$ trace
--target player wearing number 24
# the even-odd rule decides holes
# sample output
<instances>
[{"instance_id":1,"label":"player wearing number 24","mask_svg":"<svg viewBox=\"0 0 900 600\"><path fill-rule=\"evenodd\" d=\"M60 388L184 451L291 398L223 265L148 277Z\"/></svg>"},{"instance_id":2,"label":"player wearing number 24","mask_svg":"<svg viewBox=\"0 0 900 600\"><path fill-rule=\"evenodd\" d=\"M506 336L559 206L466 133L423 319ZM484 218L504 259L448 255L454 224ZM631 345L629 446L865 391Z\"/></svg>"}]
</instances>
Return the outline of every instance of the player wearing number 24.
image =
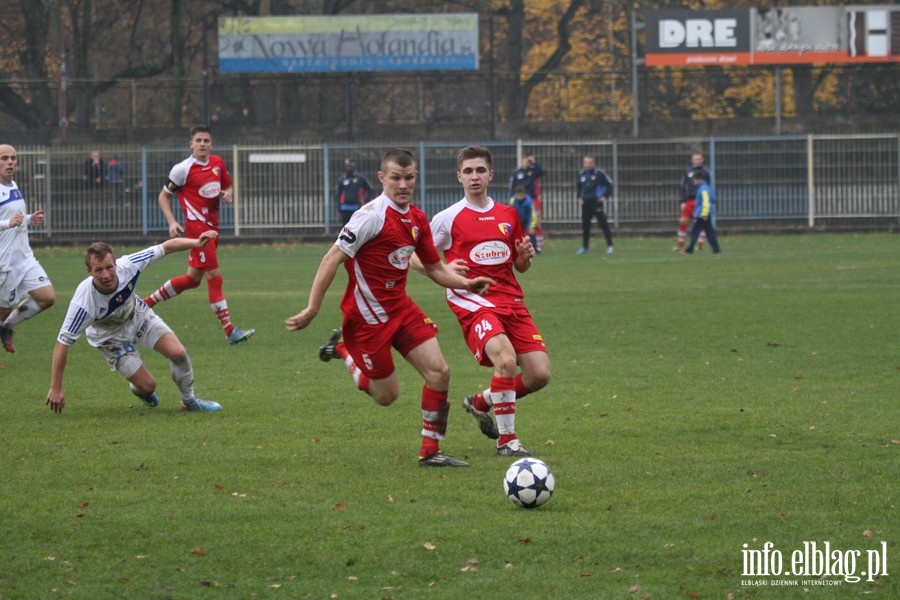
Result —
<instances>
[{"instance_id":1,"label":"player wearing number 24","mask_svg":"<svg viewBox=\"0 0 900 600\"><path fill-rule=\"evenodd\" d=\"M194 394L194 374L190 358L176 335L135 292L137 281L143 269L171 252L202 248L219 235L214 231L206 231L197 238L175 238L116 259L112 248L106 242L95 242L86 250L85 263L89 275L75 290L54 348L51 371L51 385L46 402L54 412L61 413L67 401L62 387L69 349L84 332L89 343L104 355L111 370L117 371L129 381L132 392L151 408L157 406L156 381L142 362L135 345L151 348L170 360L170 373L180 392L182 411L216 411L222 409L218 403L197 399Z\"/></svg>"},{"instance_id":2,"label":"player wearing number 24","mask_svg":"<svg viewBox=\"0 0 900 600\"><path fill-rule=\"evenodd\" d=\"M550 379L550 364L543 339L523 301L524 295L513 270L523 273L530 268L535 251L527 232L523 232L516 209L504 203L497 203L486 194L494 175L491 152L485 147L469 146L459 151L457 159L457 177L464 190L464 198L433 217L431 224L435 247L443 252L446 262L468 277L489 277L497 282L482 296L463 289L447 289L447 302L459 321L466 342L479 364L495 368L489 388L463 399L464 408L475 418L483 434L496 441L496 453L501 456L527 457L533 454L520 443L515 430L516 400L547 386Z\"/></svg>"},{"instance_id":3,"label":"player wearing number 24","mask_svg":"<svg viewBox=\"0 0 900 600\"><path fill-rule=\"evenodd\" d=\"M439 444L446 434L449 410L448 395L450 373L437 340L437 327L405 292L411 256L418 252L424 271L437 285L467 290L476 296L496 282L486 277L466 278L442 262L434 246L427 218L422 210L411 204L418 173L416 160L408 150L397 148L384 153L378 177L383 187L383 194L355 212L319 265L305 309L284 321L288 331L305 329L318 313L340 266L344 265L348 275L348 284L341 302L343 325L320 350L321 360L341 359L359 389L367 393L380 405L391 405L399 397L399 386L392 355L393 347L419 372L424 381L421 398L422 419L421 442L418 465L426 467L466 467L467 463L442 452Z\"/></svg>"}]
</instances>

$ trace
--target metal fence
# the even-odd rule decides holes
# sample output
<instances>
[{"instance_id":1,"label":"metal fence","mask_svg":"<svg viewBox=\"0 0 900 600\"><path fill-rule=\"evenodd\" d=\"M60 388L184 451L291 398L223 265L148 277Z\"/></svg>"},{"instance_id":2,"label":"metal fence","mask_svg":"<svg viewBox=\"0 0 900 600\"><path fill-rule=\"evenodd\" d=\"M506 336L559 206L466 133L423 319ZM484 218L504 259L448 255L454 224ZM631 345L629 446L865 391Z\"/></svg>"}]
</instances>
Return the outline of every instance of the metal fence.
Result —
<instances>
[{"instance_id":1,"label":"metal fence","mask_svg":"<svg viewBox=\"0 0 900 600\"><path fill-rule=\"evenodd\" d=\"M614 226L640 232L672 227L678 213L678 185L693 151L703 152L713 177L719 228L778 222L794 227L868 223L893 229L900 220L900 134L848 136L806 136L576 142L514 141L490 143L496 175L489 191L496 199L507 199L509 178L524 153L535 153L548 174L542 180L543 221L549 232L577 229L581 218L575 190L583 156L591 154L612 177L616 187L607 212ZM124 180L95 186L85 177L85 163L91 149L49 148L19 148L20 169L15 178L29 203L29 210L46 209L46 226L32 231L33 238L60 241L99 237L161 237L167 229L156 200L172 166L189 154L185 148L104 148L102 159L117 158L125 167ZM339 220L333 192L345 159L350 157L377 190L377 172L385 145L325 144L300 146L234 146L216 149L228 162L234 181L235 205L223 205L220 215L222 231L238 237L262 236L285 238L334 234ZM406 145L418 158L420 172L416 202L430 216L461 198L461 187L456 178L456 154L463 143L420 142ZM176 201L172 210L181 218Z\"/></svg>"}]
</instances>

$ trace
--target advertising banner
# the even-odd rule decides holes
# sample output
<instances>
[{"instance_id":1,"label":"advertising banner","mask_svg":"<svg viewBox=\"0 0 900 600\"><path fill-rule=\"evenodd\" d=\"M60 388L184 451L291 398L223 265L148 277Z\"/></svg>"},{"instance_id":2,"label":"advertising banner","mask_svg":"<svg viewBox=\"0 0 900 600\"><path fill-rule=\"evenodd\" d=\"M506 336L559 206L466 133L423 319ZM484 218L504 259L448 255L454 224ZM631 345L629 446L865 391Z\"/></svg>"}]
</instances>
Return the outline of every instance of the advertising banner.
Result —
<instances>
[{"instance_id":1,"label":"advertising banner","mask_svg":"<svg viewBox=\"0 0 900 600\"><path fill-rule=\"evenodd\" d=\"M225 73L268 73L437 70L477 70L479 57L478 18L477 13L448 13L444 14L412 14L284 17L221 17L218 22L219 71Z\"/></svg>"},{"instance_id":2,"label":"advertising banner","mask_svg":"<svg viewBox=\"0 0 900 600\"><path fill-rule=\"evenodd\" d=\"M677 10L649 12L646 21L647 43L645 62L648 66L788 64L873 62L900 62L900 8L892 5L864 6L764 8L706 11Z\"/></svg>"}]
</instances>

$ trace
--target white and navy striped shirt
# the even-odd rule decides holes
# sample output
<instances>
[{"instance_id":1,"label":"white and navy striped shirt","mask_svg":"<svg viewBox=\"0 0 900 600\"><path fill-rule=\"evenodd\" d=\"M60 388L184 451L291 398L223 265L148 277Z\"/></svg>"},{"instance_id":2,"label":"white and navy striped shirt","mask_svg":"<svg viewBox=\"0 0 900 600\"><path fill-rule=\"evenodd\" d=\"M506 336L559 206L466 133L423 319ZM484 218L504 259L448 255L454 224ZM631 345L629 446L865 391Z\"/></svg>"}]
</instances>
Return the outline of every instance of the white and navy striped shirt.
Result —
<instances>
[{"instance_id":1,"label":"white and navy striped shirt","mask_svg":"<svg viewBox=\"0 0 900 600\"><path fill-rule=\"evenodd\" d=\"M66 316L57 338L60 343L69 346L75 343L84 331L91 346L97 347L107 342L130 343L135 341L135 332L134 312L138 303L144 304L140 295L135 293L135 288L142 269L166 255L161 245L156 245L132 254L126 255L117 259L116 264L117 285L115 290L107 295L96 288L93 277L87 278L79 284L70 303Z\"/></svg>"}]
</instances>

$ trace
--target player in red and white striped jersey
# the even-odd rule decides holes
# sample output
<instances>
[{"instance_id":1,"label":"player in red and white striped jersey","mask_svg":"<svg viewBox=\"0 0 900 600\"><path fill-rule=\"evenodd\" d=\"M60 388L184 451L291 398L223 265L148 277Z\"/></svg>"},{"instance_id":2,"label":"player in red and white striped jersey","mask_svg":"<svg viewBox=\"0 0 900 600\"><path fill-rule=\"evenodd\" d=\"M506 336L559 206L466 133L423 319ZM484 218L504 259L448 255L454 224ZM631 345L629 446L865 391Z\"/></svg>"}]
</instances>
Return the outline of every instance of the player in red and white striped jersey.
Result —
<instances>
[{"instance_id":1,"label":"player in red and white striped jersey","mask_svg":"<svg viewBox=\"0 0 900 600\"><path fill-rule=\"evenodd\" d=\"M522 445L515 432L516 399L545 387L550 379L550 364L543 339L523 301L524 295L513 270L523 273L530 268L535 251L527 233L523 231L515 207L494 201L488 195L488 186L494 175L491 152L485 147L470 146L459 151L457 177L464 189L464 198L435 216L431 223L436 248L444 252L445 261L471 276L486 276L496 281L484 295L477 295L462 289L448 289L447 294L448 304L458 319L468 346L480 364L495 367L489 389L464 398L464 407L476 418L483 433L497 442L497 454L504 456L531 456L531 452Z\"/></svg>"},{"instance_id":2,"label":"player in red and white striped jersey","mask_svg":"<svg viewBox=\"0 0 900 600\"><path fill-rule=\"evenodd\" d=\"M443 263L434 247L428 220L421 210L410 203L418 174L415 159L409 151L395 148L384 155L378 177L384 188L383 194L356 211L320 264L311 288L307 308L285 320L286 329L293 331L307 327L319 311L326 293L342 263L350 278L341 302L343 325L320 350L321 360L342 359L358 387L383 406L393 403L400 394L392 353L393 347L422 375L424 382L421 398L423 422L419 465L463 467L469 465L440 451L439 442L445 437L448 413L449 370L436 338L437 327L405 292L411 256L417 252L430 279L445 287L462 288L476 295L494 282L487 277L465 278Z\"/></svg>"},{"instance_id":3,"label":"player in red and white striped jersey","mask_svg":"<svg viewBox=\"0 0 900 600\"><path fill-rule=\"evenodd\" d=\"M167 183L159 194L158 202L168 224L169 234L172 239L182 234L190 238L197 238L205 231L218 231L220 199L227 203L232 203L232 180L222 157L212 154L212 132L207 126L195 126L190 131L191 156L177 164L171 169ZM229 344L235 344L246 340L255 333L253 329L242 330L232 324L230 312L223 291L223 278L218 264L217 251L218 238L214 238L206 247L190 250L187 274L170 279L144 300L151 307L160 302L165 301L187 290L198 287L205 275L210 306L219 320ZM176 194L180 203L185 221L185 227L181 226L175 218L170 205L171 196Z\"/></svg>"}]
</instances>

